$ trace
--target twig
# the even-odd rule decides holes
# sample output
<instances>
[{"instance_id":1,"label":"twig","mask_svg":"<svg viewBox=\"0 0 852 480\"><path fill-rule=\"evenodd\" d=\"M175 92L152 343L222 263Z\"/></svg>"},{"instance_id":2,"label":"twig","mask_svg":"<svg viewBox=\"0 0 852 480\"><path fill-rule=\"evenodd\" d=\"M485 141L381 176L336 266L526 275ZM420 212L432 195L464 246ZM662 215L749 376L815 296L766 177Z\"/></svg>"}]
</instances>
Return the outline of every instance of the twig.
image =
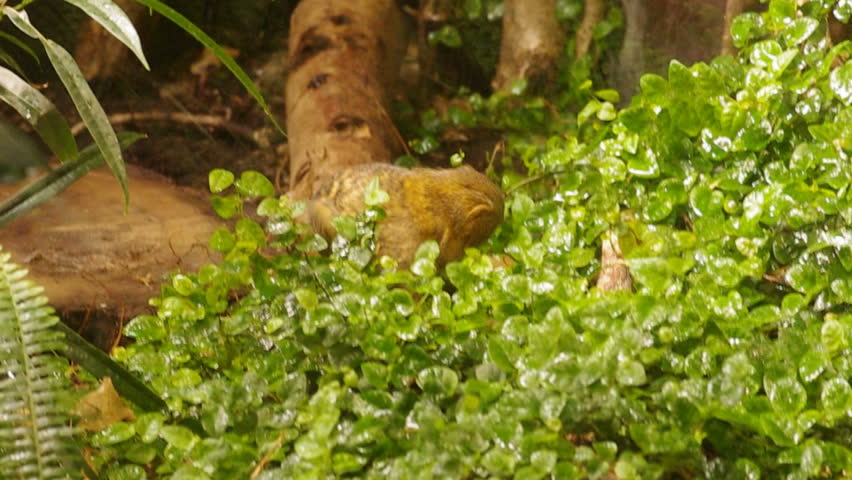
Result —
<instances>
[{"instance_id":1,"label":"twig","mask_svg":"<svg viewBox=\"0 0 852 480\"><path fill-rule=\"evenodd\" d=\"M567 173L569 170L568 168L564 168L541 173L532 177L529 177L519 182L506 190L505 194L508 195L521 188L527 185L546 178L561 174Z\"/></svg>"},{"instance_id":2,"label":"twig","mask_svg":"<svg viewBox=\"0 0 852 480\"><path fill-rule=\"evenodd\" d=\"M408 145L397 128L390 116L385 108L374 95L372 98L376 107L377 107L383 118L386 121L395 137L395 138L401 145L403 149L408 156L413 157L413 155Z\"/></svg>"},{"instance_id":3,"label":"twig","mask_svg":"<svg viewBox=\"0 0 852 480\"><path fill-rule=\"evenodd\" d=\"M505 141L500 139L494 146L489 154L487 154L488 159L487 161L486 172L492 171L494 163L498 154L505 154Z\"/></svg>"},{"instance_id":4,"label":"twig","mask_svg":"<svg viewBox=\"0 0 852 480\"><path fill-rule=\"evenodd\" d=\"M272 457L282 445L284 440L284 431L282 431L272 444L269 450L251 472L250 479L254 479L261 473Z\"/></svg>"},{"instance_id":5,"label":"twig","mask_svg":"<svg viewBox=\"0 0 852 480\"><path fill-rule=\"evenodd\" d=\"M283 158L280 158L279 164L276 169L275 174L275 179L274 183L277 192L283 191L282 185L283 181L282 179L284 170L289 168L289 149L284 151Z\"/></svg>"},{"instance_id":6,"label":"twig","mask_svg":"<svg viewBox=\"0 0 852 480\"><path fill-rule=\"evenodd\" d=\"M112 125L117 125L141 121L168 121L172 122L217 128L225 130L232 134L249 140L255 144L261 146L255 137L253 130L234 123L222 117L214 115L196 114L181 112L167 112L154 111L135 113L136 112L118 113L107 116ZM73 135L77 136L85 129L85 125L81 121L73 126L71 130Z\"/></svg>"}]
</instances>

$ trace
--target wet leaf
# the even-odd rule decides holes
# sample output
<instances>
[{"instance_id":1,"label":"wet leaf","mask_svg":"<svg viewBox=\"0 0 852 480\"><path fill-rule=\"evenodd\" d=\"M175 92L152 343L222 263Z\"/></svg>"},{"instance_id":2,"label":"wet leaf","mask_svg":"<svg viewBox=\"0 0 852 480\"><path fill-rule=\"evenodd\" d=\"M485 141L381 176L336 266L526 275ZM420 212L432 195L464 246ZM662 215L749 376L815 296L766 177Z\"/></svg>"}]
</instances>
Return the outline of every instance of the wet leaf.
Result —
<instances>
[{"instance_id":1,"label":"wet leaf","mask_svg":"<svg viewBox=\"0 0 852 480\"><path fill-rule=\"evenodd\" d=\"M97 389L90 392L79 401L73 412L81 418L78 423L79 427L89 431L100 431L120 421L131 421L136 420L133 411L128 407L115 390L109 377L104 377Z\"/></svg>"},{"instance_id":2,"label":"wet leaf","mask_svg":"<svg viewBox=\"0 0 852 480\"><path fill-rule=\"evenodd\" d=\"M270 196L274 194L274 187L271 181L262 174L256 171L249 170L242 173L240 177L234 184L238 192L244 196L253 197L257 197Z\"/></svg>"}]
</instances>

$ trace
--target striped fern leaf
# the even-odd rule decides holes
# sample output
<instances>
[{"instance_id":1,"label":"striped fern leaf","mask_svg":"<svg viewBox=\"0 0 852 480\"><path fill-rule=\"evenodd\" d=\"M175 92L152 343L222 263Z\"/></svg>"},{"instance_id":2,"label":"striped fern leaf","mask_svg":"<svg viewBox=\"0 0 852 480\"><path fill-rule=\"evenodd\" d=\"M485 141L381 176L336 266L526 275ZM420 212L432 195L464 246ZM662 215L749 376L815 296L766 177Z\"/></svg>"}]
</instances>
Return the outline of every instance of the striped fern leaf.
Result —
<instances>
[{"instance_id":1,"label":"striped fern leaf","mask_svg":"<svg viewBox=\"0 0 852 480\"><path fill-rule=\"evenodd\" d=\"M9 261L9 254L0 252L0 479L50 479L79 477L79 450L75 442L66 404L62 400L71 386L63 374L68 362L54 353L64 348L62 333L53 327L58 321L41 288L25 278L27 271Z\"/></svg>"}]
</instances>

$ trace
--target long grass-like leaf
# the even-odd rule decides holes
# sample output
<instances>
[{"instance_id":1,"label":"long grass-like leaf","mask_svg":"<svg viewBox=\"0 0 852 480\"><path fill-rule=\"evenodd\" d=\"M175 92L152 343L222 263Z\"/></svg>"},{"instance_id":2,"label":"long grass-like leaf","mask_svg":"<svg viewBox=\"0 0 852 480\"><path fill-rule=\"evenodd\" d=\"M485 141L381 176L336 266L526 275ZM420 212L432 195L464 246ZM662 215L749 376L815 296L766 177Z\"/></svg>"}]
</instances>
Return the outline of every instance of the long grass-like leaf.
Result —
<instances>
[{"instance_id":1,"label":"long grass-like leaf","mask_svg":"<svg viewBox=\"0 0 852 480\"><path fill-rule=\"evenodd\" d=\"M43 43L49 58L77 109L83 121L103 156L104 160L118 180L124 193L126 207L129 202L129 193L126 170L118 140L103 108L98 101L73 58L66 50L56 43L49 39L44 39Z\"/></svg>"},{"instance_id":2,"label":"long grass-like leaf","mask_svg":"<svg viewBox=\"0 0 852 480\"><path fill-rule=\"evenodd\" d=\"M27 13L24 11L19 12L11 7L3 7L3 14L9 17L13 24L24 33L34 39L40 39L42 36L40 32L30 23Z\"/></svg>"},{"instance_id":3,"label":"long grass-like leaf","mask_svg":"<svg viewBox=\"0 0 852 480\"><path fill-rule=\"evenodd\" d=\"M49 167L49 156L32 137L17 126L0 118L0 172L5 175L17 171L23 172L28 168L38 166Z\"/></svg>"},{"instance_id":4,"label":"long grass-like leaf","mask_svg":"<svg viewBox=\"0 0 852 480\"><path fill-rule=\"evenodd\" d=\"M0 64L4 64L8 66L20 76L24 76L25 74L22 68L15 58L10 54L3 48L0 48Z\"/></svg>"},{"instance_id":5,"label":"long grass-like leaf","mask_svg":"<svg viewBox=\"0 0 852 480\"><path fill-rule=\"evenodd\" d=\"M147 70L151 70L142 50L142 46L138 34L131 21L120 7L110 0L64 0L67 2L81 9L90 17L101 25L117 39L126 45L136 56Z\"/></svg>"},{"instance_id":6,"label":"long grass-like leaf","mask_svg":"<svg viewBox=\"0 0 852 480\"><path fill-rule=\"evenodd\" d=\"M0 228L28 211L58 194L87 172L102 165L104 161L101 153L93 144L81 152L78 160L66 163L53 170L49 174L30 184L16 194L0 203ZM144 135L136 133L123 132L119 135L121 148L126 148Z\"/></svg>"},{"instance_id":7,"label":"long grass-like leaf","mask_svg":"<svg viewBox=\"0 0 852 480\"><path fill-rule=\"evenodd\" d=\"M73 160L78 156L77 146L68 124L52 102L46 98L43 94L31 86L10 70L0 67L0 99L11 106L32 125L45 143L62 162Z\"/></svg>"},{"instance_id":8,"label":"long grass-like leaf","mask_svg":"<svg viewBox=\"0 0 852 480\"><path fill-rule=\"evenodd\" d=\"M277 129L286 136L284 131L274 118L269 107L257 86L246 73L223 48L198 27L178 12L158 0L136 0L136 1L161 14L180 27L206 47L210 49L214 54L232 73L261 107Z\"/></svg>"},{"instance_id":9,"label":"long grass-like leaf","mask_svg":"<svg viewBox=\"0 0 852 480\"><path fill-rule=\"evenodd\" d=\"M71 386L63 374L68 364L52 352L63 348L62 333L52 327L58 322L40 288L24 278L27 272L9 261L9 254L0 253L0 463L0 471L4 478L49 479L79 476L78 460L79 452L63 397Z\"/></svg>"},{"instance_id":10,"label":"long grass-like leaf","mask_svg":"<svg viewBox=\"0 0 852 480\"><path fill-rule=\"evenodd\" d=\"M102 107L89 86L74 59L63 47L42 35L30 22L25 12L20 12L10 7L3 7L3 14L8 16L14 25L26 34L41 41L50 61L70 96L82 119L102 154L106 163L118 180L124 193L125 209L129 203L129 192L125 167L116 135Z\"/></svg>"},{"instance_id":11,"label":"long grass-like leaf","mask_svg":"<svg viewBox=\"0 0 852 480\"><path fill-rule=\"evenodd\" d=\"M65 356L77 363L90 373L99 378L110 377L118 393L126 399L131 401L142 409L148 411L165 411L168 405L154 392L127 370L117 363L104 352L87 341L66 325L60 322L56 325L65 335L66 343Z\"/></svg>"},{"instance_id":12,"label":"long grass-like leaf","mask_svg":"<svg viewBox=\"0 0 852 480\"><path fill-rule=\"evenodd\" d=\"M25 52L38 64L40 64L40 59L33 49L26 44L17 38L5 32L0 31L0 38L1 38L16 46Z\"/></svg>"}]
</instances>

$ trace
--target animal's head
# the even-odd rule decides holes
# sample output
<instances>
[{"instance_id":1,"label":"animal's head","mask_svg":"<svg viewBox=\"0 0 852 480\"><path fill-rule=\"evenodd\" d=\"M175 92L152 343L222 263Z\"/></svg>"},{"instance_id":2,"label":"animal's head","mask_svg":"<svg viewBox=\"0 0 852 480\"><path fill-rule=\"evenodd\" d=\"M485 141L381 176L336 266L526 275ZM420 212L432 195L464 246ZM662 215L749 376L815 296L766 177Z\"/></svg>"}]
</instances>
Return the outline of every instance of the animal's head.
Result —
<instances>
[{"instance_id":1,"label":"animal's head","mask_svg":"<svg viewBox=\"0 0 852 480\"><path fill-rule=\"evenodd\" d=\"M487 177L468 166L440 171L440 189L444 197L441 201L446 207L452 219L449 232L441 240L442 251L448 254L448 259L453 259L461 255L465 247L477 245L485 240L503 220L504 196L500 188Z\"/></svg>"}]
</instances>

